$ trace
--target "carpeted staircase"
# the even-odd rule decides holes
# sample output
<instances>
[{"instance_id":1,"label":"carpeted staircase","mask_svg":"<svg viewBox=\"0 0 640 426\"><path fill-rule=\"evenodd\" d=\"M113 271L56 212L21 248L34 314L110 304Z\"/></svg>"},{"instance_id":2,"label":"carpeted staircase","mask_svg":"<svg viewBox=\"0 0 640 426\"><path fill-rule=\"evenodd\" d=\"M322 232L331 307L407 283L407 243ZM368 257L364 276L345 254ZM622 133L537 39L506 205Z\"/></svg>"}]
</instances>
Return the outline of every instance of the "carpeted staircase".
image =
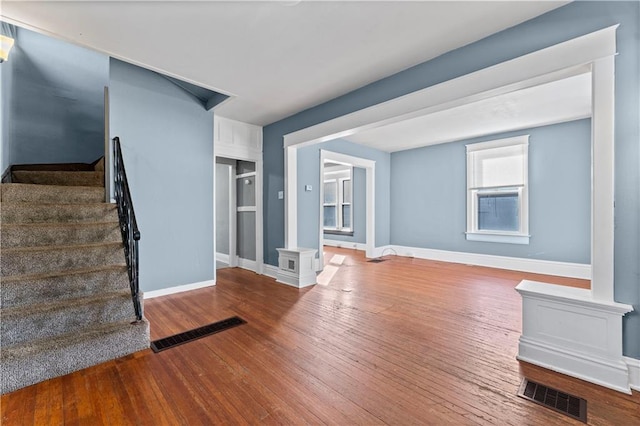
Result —
<instances>
[{"instance_id":1,"label":"carpeted staircase","mask_svg":"<svg viewBox=\"0 0 640 426\"><path fill-rule=\"evenodd\" d=\"M26 386L132 353L149 347L149 326L145 319L136 323L119 225L115 204L104 203L103 172L98 165L94 171L44 170L18 170L12 172L12 183L1 184L0 245L1 281L0 320L1 393L6 393Z\"/></svg>"}]
</instances>

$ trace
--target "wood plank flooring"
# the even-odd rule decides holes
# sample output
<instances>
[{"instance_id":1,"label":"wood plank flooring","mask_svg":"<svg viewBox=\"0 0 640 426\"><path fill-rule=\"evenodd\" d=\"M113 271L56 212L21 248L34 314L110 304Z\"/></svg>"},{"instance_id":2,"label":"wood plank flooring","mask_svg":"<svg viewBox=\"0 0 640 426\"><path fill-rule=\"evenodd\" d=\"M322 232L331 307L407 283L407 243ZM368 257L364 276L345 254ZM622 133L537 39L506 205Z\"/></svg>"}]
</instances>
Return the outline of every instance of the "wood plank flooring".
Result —
<instances>
[{"instance_id":1,"label":"wood plank flooring","mask_svg":"<svg viewBox=\"0 0 640 426\"><path fill-rule=\"evenodd\" d=\"M521 300L514 288L522 278L585 287L589 282L463 265L395 257L378 264L368 263L361 252L326 247L327 263L335 253L346 257L328 283L300 290L275 283L273 279L238 269L218 269L217 286L145 301L145 314L150 321L153 340L236 315L249 323L157 354L148 350L17 391L1 397L2 425L213 425L257 424L406 425L560 425L581 423L515 396L524 373L529 378L589 400L588 422L594 425L640 425L640 394L626 395L515 361L521 325Z\"/></svg>"}]
</instances>

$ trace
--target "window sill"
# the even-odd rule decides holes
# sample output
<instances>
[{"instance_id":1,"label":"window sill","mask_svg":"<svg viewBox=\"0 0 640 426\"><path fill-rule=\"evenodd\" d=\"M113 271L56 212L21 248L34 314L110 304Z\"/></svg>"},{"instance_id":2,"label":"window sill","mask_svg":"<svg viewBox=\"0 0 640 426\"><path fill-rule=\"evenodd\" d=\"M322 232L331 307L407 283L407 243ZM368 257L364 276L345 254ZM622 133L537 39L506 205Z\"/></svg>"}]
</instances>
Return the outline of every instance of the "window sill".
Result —
<instances>
[{"instance_id":1,"label":"window sill","mask_svg":"<svg viewBox=\"0 0 640 426\"><path fill-rule=\"evenodd\" d=\"M350 236L354 236L354 232L352 231L348 231L330 230L326 230L326 229L322 232L326 235L337 235Z\"/></svg>"},{"instance_id":2,"label":"window sill","mask_svg":"<svg viewBox=\"0 0 640 426\"><path fill-rule=\"evenodd\" d=\"M522 235L491 233L478 233L466 232L466 239L470 241L492 242L499 243L517 244L524 245L528 245L529 243L530 235Z\"/></svg>"}]
</instances>

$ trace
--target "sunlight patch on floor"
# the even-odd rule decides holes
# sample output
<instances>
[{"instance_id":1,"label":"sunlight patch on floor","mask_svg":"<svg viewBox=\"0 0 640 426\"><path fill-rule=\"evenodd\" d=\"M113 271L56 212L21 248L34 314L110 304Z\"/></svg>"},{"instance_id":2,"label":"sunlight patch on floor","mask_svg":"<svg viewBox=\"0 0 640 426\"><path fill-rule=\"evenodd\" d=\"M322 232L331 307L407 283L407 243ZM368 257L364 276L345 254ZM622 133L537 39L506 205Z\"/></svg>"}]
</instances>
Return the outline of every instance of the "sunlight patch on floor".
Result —
<instances>
[{"instance_id":1,"label":"sunlight patch on floor","mask_svg":"<svg viewBox=\"0 0 640 426\"><path fill-rule=\"evenodd\" d=\"M325 266L323 270L317 277L317 284L324 285L328 285L331 281L339 269L339 267L330 264Z\"/></svg>"}]
</instances>

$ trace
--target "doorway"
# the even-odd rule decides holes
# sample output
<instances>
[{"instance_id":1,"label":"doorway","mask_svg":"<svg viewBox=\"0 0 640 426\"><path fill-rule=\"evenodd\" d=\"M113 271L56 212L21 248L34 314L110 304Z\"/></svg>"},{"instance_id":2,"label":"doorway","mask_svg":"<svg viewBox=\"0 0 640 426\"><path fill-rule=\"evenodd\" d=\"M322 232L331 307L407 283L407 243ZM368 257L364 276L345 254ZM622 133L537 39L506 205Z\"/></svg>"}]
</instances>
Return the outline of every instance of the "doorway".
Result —
<instances>
[{"instance_id":1,"label":"doorway","mask_svg":"<svg viewBox=\"0 0 640 426\"><path fill-rule=\"evenodd\" d=\"M216 183L215 187L216 231L216 268L233 267L239 267L257 272L257 240L256 236L257 226L257 199L256 180L257 176L256 163L251 161L233 159L224 157L216 157Z\"/></svg>"}]
</instances>

